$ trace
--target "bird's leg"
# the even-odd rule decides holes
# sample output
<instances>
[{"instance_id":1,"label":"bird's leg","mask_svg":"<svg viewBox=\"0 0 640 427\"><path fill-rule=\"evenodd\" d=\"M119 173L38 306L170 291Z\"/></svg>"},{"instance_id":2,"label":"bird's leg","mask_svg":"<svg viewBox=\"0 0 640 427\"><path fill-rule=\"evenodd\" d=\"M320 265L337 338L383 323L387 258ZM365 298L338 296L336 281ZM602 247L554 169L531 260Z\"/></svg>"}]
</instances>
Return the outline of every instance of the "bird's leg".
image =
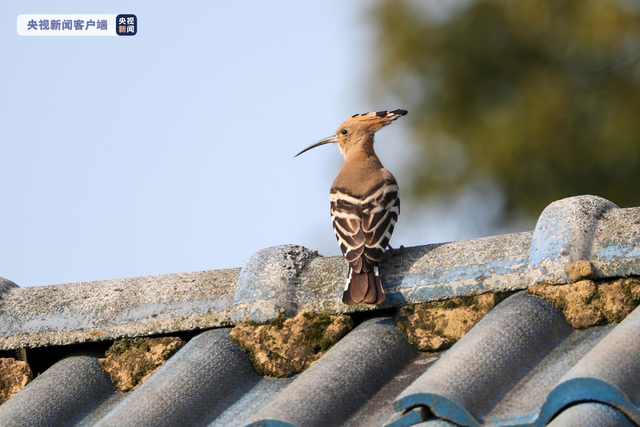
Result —
<instances>
[{"instance_id":1,"label":"bird's leg","mask_svg":"<svg viewBox=\"0 0 640 427\"><path fill-rule=\"evenodd\" d=\"M387 244L388 249L391 256L401 255L405 250L405 248L402 244L398 249L394 249L390 244Z\"/></svg>"}]
</instances>

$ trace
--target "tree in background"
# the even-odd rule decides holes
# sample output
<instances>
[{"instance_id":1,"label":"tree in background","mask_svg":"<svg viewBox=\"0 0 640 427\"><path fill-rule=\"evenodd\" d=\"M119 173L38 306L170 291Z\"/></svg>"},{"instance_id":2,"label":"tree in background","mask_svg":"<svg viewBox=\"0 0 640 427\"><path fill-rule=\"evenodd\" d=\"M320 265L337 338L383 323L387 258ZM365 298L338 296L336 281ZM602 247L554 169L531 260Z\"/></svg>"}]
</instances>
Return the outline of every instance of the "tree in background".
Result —
<instances>
[{"instance_id":1,"label":"tree in background","mask_svg":"<svg viewBox=\"0 0 640 427\"><path fill-rule=\"evenodd\" d=\"M500 190L506 201L501 221L515 217L536 218L545 206L557 199L582 194L596 194L622 206L640 206L640 8L622 0L478 0L425 2L405 0L380 0L373 12L377 41L378 63L374 86L377 93L408 109L412 136L421 153L411 170L411 194L420 199L457 195L477 182L489 182Z\"/></svg>"}]
</instances>

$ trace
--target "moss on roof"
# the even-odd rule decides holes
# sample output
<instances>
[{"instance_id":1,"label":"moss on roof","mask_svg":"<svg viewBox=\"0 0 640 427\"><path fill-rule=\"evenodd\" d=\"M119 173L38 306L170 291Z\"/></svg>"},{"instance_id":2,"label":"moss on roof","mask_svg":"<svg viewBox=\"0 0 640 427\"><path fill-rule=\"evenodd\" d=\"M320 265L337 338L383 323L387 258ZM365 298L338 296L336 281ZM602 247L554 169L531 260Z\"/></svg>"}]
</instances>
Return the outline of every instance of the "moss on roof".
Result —
<instances>
[{"instance_id":1,"label":"moss on roof","mask_svg":"<svg viewBox=\"0 0 640 427\"><path fill-rule=\"evenodd\" d=\"M127 338L117 341L107 350L105 358L99 360L101 367L108 373L117 389L123 393L134 389L143 382L177 351L186 343L178 337L162 337L160 338L139 338L131 339Z\"/></svg>"},{"instance_id":2,"label":"moss on roof","mask_svg":"<svg viewBox=\"0 0 640 427\"><path fill-rule=\"evenodd\" d=\"M640 302L640 278L620 278L599 281L581 280L575 283L559 285L540 284L528 289L527 293L543 298L563 312L568 323L576 329L583 329L594 326L621 322Z\"/></svg>"},{"instance_id":3,"label":"moss on roof","mask_svg":"<svg viewBox=\"0 0 640 427\"><path fill-rule=\"evenodd\" d=\"M0 404L4 403L21 390L33 379L33 374L28 364L24 361L17 360L12 358L0 358Z\"/></svg>"},{"instance_id":4,"label":"moss on roof","mask_svg":"<svg viewBox=\"0 0 640 427\"><path fill-rule=\"evenodd\" d=\"M437 351L449 348L472 328L496 305L509 294L486 293L481 295L459 297L443 301L424 303L406 306L399 308L395 319L400 330L407 335L409 342L420 351Z\"/></svg>"},{"instance_id":5,"label":"moss on roof","mask_svg":"<svg viewBox=\"0 0 640 427\"><path fill-rule=\"evenodd\" d=\"M262 323L246 321L236 326L231 333L231 339L239 345L247 354L256 372L261 375L275 377L288 377L303 371L312 363L323 355L337 342L353 328L353 321L349 316L304 311L291 318L279 317L270 322Z\"/></svg>"}]
</instances>

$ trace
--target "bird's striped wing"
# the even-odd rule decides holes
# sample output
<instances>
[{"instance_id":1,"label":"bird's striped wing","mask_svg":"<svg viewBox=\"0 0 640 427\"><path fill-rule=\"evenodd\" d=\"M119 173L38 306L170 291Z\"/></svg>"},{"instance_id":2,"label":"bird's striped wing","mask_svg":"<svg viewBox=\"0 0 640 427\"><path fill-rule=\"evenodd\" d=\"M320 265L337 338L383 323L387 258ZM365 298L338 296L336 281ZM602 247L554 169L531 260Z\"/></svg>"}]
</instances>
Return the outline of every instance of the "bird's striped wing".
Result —
<instances>
[{"instance_id":1,"label":"bird's striped wing","mask_svg":"<svg viewBox=\"0 0 640 427\"><path fill-rule=\"evenodd\" d=\"M391 176L379 187L362 202L362 227L365 238L365 245L364 256L368 262L375 265L382 257L388 245L400 212L400 202L397 182Z\"/></svg>"},{"instance_id":2,"label":"bird's striped wing","mask_svg":"<svg viewBox=\"0 0 640 427\"><path fill-rule=\"evenodd\" d=\"M361 219L362 215L361 200L340 189L332 189L330 196L332 222L334 230L342 252L354 271L359 274L363 268L363 254L365 250L365 235L361 226Z\"/></svg>"},{"instance_id":3,"label":"bird's striped wing","mask_svg":"<svg viewBox=\"0 0 640 427\"><path fill-rule=\"evenodd\" d=\"M355 197L340 189L332 189L330 197L333 227L341 249L348 262L356 273L372 271L382 257L389 241L399 214L400 206L398 194L398 186L395 180L391 177L372 189L369 195L362 198Z\"/></svg>"}]
</instances>

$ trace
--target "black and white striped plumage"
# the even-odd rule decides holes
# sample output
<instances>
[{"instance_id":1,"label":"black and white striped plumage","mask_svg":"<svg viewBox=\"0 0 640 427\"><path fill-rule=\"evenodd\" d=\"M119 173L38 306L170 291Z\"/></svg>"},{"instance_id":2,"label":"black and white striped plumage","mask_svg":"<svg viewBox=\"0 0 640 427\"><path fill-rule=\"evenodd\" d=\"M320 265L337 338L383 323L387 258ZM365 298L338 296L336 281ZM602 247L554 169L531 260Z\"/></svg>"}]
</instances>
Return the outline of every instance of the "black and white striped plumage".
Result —
<instances>
[{"instance_id":1,"label":"black and white striped plumage","mask_svg":"<svg viewBox=\"0 0 640 427\"><path fill-rule=\"evenodd\" d=\"M400 205L398 185L392 174L383 167L373 148L375 132L399 117L406 114L406 110L394 110L354 115L339 127L336 135L319 141L301 152L328 143L337 143L344 155L345 159L338 175L334 181L330 191L331 213L333 227L342 252L349 264L349 274L343 295L343 303L352 305L364 302L370 304L381 304L385 298L379 272L379 264L388 245L400 212Z\"/></svg>"},{"instance_id":2,"label":"black and white striped plumage","mask_svg":"<svg viewBox=\"0 0 640 427\"><path fill-rule=\"evenodd\" d=\"M379 274L379 263L382 258L387 247L400 211L400 200L398 196L398 185L390 173L389 177L378 183L365 194L361 195L352 194L348 190L337 187L332 188L330 197L333 228L343 254L349 263L349 276L344 290L343 303L351 305L361 302L372 304L379 304L384 301L385 297Z\"/></svg>"}]
</instances>

